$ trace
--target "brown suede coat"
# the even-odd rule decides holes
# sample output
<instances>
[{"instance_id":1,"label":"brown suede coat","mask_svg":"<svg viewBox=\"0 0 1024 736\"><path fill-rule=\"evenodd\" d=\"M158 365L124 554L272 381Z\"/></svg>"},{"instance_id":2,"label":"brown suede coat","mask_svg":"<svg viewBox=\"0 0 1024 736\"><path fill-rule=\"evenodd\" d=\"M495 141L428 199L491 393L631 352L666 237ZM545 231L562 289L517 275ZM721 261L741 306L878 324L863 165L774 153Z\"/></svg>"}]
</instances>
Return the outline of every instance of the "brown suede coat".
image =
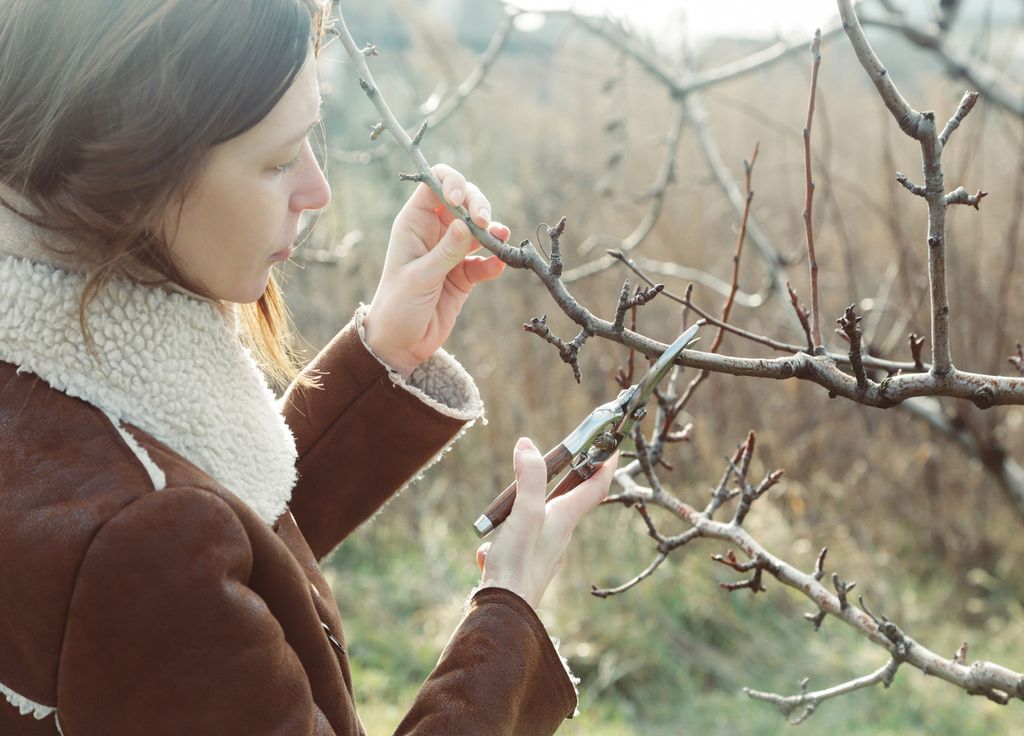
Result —
<instances>
[{"instance_id":1,"label":"brown suede coat","mask_svg":"<svg viewBox=\"0 0 1024 736\"><path fill-rule=\"evenodd\" d=\"M288 512L269 527L238 497L152 437L132 428L131 434L167 476L166 488L156 492L143 466L102 411L54 389L35 376L0 361L0 685L35 703L56 708L56 716L23 714L0 695L1 736L55 736L58 722L64 736L343 736L364 733L357 713L339 610L317 564L459 431L461 422L441 414L392 382L349 324L315 361L326 390L295 390L289 393L284 416L297 438L299 477ZM398 734L551 735L576 706L574 690L544 628L529 605L509 591L490 587L475 594L464 617L398 730ZM360 604L336 591L345 608Z\"/></svg>"}]
</instances>

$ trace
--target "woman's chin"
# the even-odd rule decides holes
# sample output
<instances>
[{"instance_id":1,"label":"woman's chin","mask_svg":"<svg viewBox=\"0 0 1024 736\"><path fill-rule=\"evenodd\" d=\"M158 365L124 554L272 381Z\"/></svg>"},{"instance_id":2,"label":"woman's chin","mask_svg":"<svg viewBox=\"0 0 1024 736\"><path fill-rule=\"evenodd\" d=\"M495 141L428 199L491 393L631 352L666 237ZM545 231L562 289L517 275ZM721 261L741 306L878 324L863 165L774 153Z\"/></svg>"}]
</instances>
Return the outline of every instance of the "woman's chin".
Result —
<instances>
[{"instance_id":1,"label":"woman's chin","mask_svg":"<svg viewBox=\"0 0 1024 736\"><path fill-rule=\"evenodd\" d=\"M231 289L229 294L220 295L220 300L240 304L250 304L258 301L265 293L269 284L272 268L268 268L261 277L247 284L239 284L235 287Z\"/></svg>"}]
</instances>

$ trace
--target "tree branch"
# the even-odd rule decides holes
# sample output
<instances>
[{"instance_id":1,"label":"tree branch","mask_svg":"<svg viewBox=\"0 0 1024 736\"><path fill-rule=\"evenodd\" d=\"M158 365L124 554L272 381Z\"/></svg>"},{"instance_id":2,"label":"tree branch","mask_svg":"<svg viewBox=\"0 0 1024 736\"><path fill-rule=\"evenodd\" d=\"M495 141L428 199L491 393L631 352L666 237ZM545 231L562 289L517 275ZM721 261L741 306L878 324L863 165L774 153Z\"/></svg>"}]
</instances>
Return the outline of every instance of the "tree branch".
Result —
<instances>
[{"instance_id":1,"label":"tree branch","mask_svg":"<svg viewBox=\"0 0 1024 736\"><path fill-rule=\"evenodd\" d=\"M881 683L886 689L891 684L899 666L899 661L895 658L891 658L888 663L871 674L822 690L806 693L807 678L801 682L801 694L786 696L744 688L743 692L752 698L774 704L790 725L799 725L806 721L824 701ZM793 715L799 708L803 710L795 716Z\"/></svg>"},{"instance_id":2,"label":"tree branch","mask_svg":"<svg viewBox=\"0 0 1024 736\"><path fill-rule=\"evenodd\" d=\"M928 203L929 223L927 236L930 291L932 306L932 372L940 376L954 370L950 356L949 329L950 310L946 285L945 244L945 216L947 205L944 189L941 163L942 141L937 137L934 113L915 111L902 96L867 40L849 0L837 0L844 27L859 61L871 79L885 104L902 130L920 143L925 176L924 195ZM969 92L947 126L945 134L949 135L974 105Z\"/></svg>"},{"instance_id":3,"label":"tree branch","mask_svg":"<svg viewBox=\"0 0 1024 736\"><path fill-rule=\"evenodd\" d=\"M814 573L805 573L769 552L741 524L717 522L711 518L714 508L739 494L724 493L729 475L742 479L752 446L749 436L730 462L708 509L699 512L658 485L656 489L640 487L632 476L641 469L637 463L615 473L614 480L624 489L614 500L628 505L642 501L666 509L691 527L683 534L673 538L657 533L659 554L668 550L673 540L686 536L687 543L699 538L722 540L748 558L749 562L741 562L733 551L714 559L738 571L754 571L754 577L724 586L731 590L750 588L753 593L763 589L761 576L765 573L808 598L820 612L812 620L831 616L844 622L864 638L888 652L893 660L943 680L975 695L982 695L997 703L1006 704L1012 699L1024 700L1024 674L985 660L966 663L966 650L963 646L951 657L944 657L915 641L893 622L870 611L861 600L856 606L847 599L854 586L832 573L834 592L823 586L825 550L819 554ZM869 676L817 693L802 693L789 699L757 691L759 698L789 709L787 716L795 710L881 681L884 668ZM648 470L645 477L658 482Z\"/></svg>"},{"instance_id":4,"label":"tree branch","mask_svg":"<svg viewBox=\"0 0 1024 736\"><path fill-rule=\"evenodd\" d=\"M479 87L485 80L506 46L515 28L514 21L519 12L513 11L507 13L495 31L485 51L478 57L476 65L454 91L427 114L425 122L430 129L437 129L462 107L465 102ZM355 151L335 150L330 153L335 160L344 163L369 164L386 156L391 152L391 146L383 145L373 150L361 150ZM382 124L373 140L386 128ZM413 135L415 129L406 129L407 135Z\"/></svg>"},{"instance_id":5,"label":"tree branch","mask_svg":"<svg viewBox=\"0 0 1024 736\"><path fill-rule=\"evenodd\" d=\"M811 293L811 347L813 352L820 348L824 349L820 324L820 316L818 290L818 266L815 253L812 216L813 210L813 197L815 186L812 175L811 154L810 144L818 76L821 60L821 31L817 30L811 45L812 65L811 83L807 109L806 125L803 130L805 174L805 204L803 215L808 256L809 277Z\"/></svg>"}]
</instances>

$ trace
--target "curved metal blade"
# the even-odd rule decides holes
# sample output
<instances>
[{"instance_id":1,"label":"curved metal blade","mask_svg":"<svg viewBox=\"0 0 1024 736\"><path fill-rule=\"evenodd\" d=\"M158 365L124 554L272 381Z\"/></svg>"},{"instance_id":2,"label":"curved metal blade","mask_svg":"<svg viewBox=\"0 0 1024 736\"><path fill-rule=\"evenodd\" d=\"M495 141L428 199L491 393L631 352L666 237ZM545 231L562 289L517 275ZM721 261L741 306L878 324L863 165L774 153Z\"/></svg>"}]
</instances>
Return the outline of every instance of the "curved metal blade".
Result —
<instances>
[{"instance_id":1,"label":"curved metal blade","mask_svg":"<svg viewBox=\"0 0 1024 736\"><path fill-rule=\"evenodd\" d=\"M682 333L659 357L639 382L634 405L630 407L630 410L646 404L656 387L668 372L675 360L681 352L696 340L696 335L701 325L699 323L692 326Z\"/></svg>"}]
</instances>

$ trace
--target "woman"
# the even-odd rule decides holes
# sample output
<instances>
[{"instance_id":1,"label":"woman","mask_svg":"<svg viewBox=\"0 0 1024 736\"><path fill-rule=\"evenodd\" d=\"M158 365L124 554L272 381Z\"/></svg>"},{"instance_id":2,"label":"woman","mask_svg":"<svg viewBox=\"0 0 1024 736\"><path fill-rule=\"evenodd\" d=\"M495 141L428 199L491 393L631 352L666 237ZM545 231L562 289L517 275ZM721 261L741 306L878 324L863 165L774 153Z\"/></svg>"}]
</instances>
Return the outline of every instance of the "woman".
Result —
<instances>
[{"instance_id":1,"label":"woman","mask_svg":"<svg viewBox=\"0 0 1024 736\"><path fill-rule=\"evenodd\" d=\"M289 258L302 212L326 207L331 194L307 139L320 107L315 63L327 15L319 0L0 0L0 526L0 733L7 735L238 734L360 734L339 611L316 563L449 444L483 410L475 385L441 347L473 285L499 276L501 262L469 254L476 247L465 224L448 216L427 188L418 188L395 220L383 275L375 296L300 375L292 366L274 265ZM513 455L520 497L489 551L481 548L482 584L401 726L402 734L551 734L576 706L572 680L534 612L579 518L605 496L612 466L545 508L543 459L525 438ZM476 223L504 241L509 236L478 189L449 167L436 168L448 201L466 206ZM295 378L281 401L275 400L259 370Z\"/></svg>"}]
</instances>

